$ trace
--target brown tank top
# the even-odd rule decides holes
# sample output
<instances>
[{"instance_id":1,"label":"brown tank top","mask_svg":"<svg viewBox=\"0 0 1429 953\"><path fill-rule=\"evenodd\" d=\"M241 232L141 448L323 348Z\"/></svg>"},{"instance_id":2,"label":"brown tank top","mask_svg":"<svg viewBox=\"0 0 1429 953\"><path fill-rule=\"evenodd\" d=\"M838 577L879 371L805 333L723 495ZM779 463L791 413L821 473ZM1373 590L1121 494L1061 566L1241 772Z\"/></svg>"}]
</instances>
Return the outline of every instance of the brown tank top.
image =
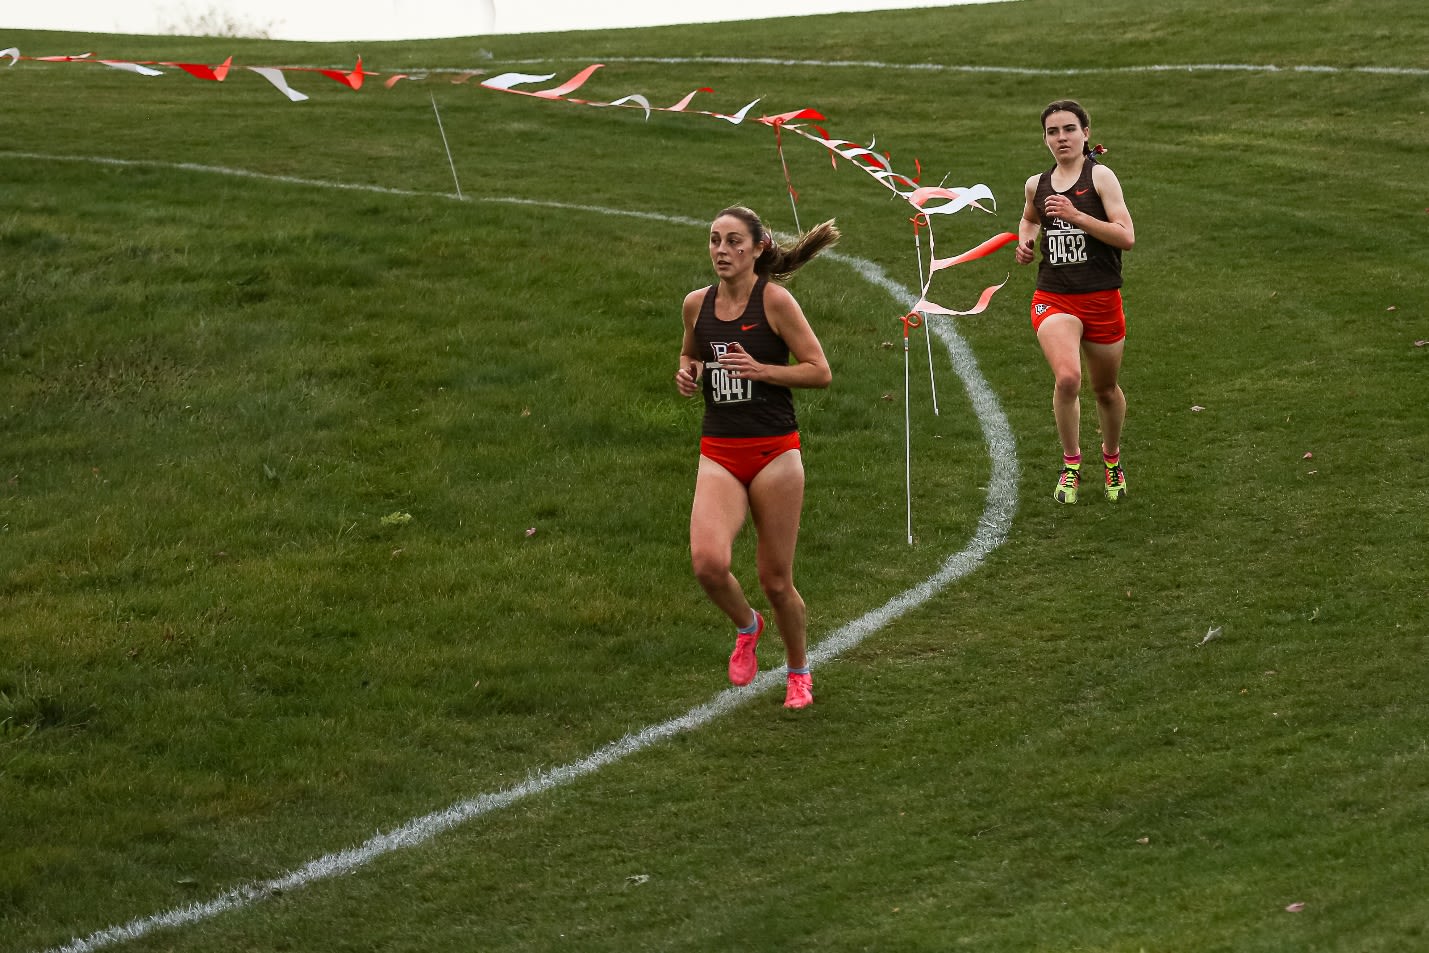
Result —
<instances>
[{"instance_id":1,"label":"brown tank top","mask_svg":"<svg viewBox=\"0 0 1429 953\"><path fill-rule=\"evenodd\" d=\"M772 329L765 314L764 293L768 279L761 276L755 284L744 312L736 320L724 321L717 317L715 307L718 285L712 285L707 289L694 329L696 356L707 364L702 383L705 408L701 435L711 437L764 437L785 435L798 430L791 390L767 382L733 378L720 368L712 367L731 344L737 343L759 363L787 365L790 353L787 344Z\"/></svg>"},{"instance_id":2,"label":"brown tank top","mask_svg":"<svg viewBox=\"0 0 1429 953\"><path fill-rule=\"evenodd\" d=\"M1050 218L1044 213L1046 199L1056 192L1051 183L1053 168L1040 177L1032 203L1042 223L1041 258L1038 270L1037 289L1062 294L1080 294L1122 287L1121 250L1097 239L1059 218ZM1069 198L1077 209L1103 221L1109 220L1104 205L1093 184L1092 171L1097 162L1088 155L1077 180L1070 190L1060 193Z\"/></svg>"}]
</instances>

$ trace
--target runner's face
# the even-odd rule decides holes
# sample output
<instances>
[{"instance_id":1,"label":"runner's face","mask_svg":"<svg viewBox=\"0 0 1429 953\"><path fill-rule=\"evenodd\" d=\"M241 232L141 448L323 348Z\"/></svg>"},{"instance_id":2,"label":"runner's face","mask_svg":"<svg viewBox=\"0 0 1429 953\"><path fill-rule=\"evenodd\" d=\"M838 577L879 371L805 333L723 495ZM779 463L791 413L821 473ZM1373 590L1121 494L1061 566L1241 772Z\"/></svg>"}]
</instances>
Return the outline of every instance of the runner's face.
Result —
<instances>
[{"instance_id":1,"label":"runner's face","mask_svg":"<svg viewBox=\"0 0 1429 953\"><path fill-rule=\"evenodd\" d=\"M1069 157L1080 156L1087 141L1089 130L1083 128L1076 115L1068 111L1058 111L1048 115L1044 124L1044 139L1053 156L1059 160Z\"/></svg>"},{"instance_id":2,"label":"runner's face","mask_svg":"<svg viewBox=\"0 0 1429 953\"><path fill-rule=\"evenodd\" d=\"M753 242L749 228L741 219L731 215L725 215L715 220L711 227L709 239L709 249L711 260L716 272L721 278L729 279L752 270L763 247Z\"/></svg>"}]
</instances>

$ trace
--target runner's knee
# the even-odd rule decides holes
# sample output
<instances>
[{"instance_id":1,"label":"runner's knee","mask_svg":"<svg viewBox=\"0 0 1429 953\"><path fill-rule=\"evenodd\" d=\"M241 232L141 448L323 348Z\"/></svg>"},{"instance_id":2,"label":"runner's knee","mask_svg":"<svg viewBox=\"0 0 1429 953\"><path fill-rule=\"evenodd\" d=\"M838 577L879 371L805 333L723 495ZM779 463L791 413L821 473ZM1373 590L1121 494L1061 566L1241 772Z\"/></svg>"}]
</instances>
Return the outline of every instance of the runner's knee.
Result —
<instances>
[{"instance_id":1,"label":"runner's knee","mask_svg":"<svg viewBox=\"0 0 1429 953\"><path fill-rule=\"evenodd\" d=\"M702 583L719 583L728 577L731 569L731 554L727 551L717 547L693 545L691 551L692 568L697 579Z\"/></svg>"},{"instance_id":2,"label":"runner's knee","mask_svg":"<svg viewBox=\"0 0 1429 953\"><path fill-rule=\"evenodd\" d=\"M777 571L761 570L759 576L759 584L771 605L779 605L792 596L798 596L793 584L792 574L785 570L781 569Z\"/></svg>"}]
</instances>

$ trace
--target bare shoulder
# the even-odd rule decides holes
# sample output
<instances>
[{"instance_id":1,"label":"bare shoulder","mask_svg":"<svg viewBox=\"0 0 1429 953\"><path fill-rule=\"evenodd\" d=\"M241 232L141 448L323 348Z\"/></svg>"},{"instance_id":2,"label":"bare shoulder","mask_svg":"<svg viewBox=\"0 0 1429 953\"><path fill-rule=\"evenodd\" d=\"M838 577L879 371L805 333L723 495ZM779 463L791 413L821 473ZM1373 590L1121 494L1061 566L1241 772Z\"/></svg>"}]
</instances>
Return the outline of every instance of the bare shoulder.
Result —
<instances>
[{"instance_id":1,"label":"bare shoulder","mask_svg":"<svg viewBox=\"0 0 1429 953\"><path fill-rule=\"evenodd\" d=\"M1108 184L1117 184L1119 181L1116 175L1112 169L1099 162L1093 166L1092 173L1093 183L1099 187Z\"/></svg>"},{"instance_id":2,"label":"bare shoulder","mask_svg":"<svg viewBox=\"0 0 1429 953\"><path fill-rule=\"evenodd\" d=\"M777 333L791 321L806 321L801 307L793 295L784 286L773 281L768 281L765 286L763 301L766 314Z\"/></svg>"},{"instance_id":3,"label":"bare shoulder","mask_svg":"<svg viewBox=\"0 0 1429 953\"><path fill-rule=\"evenodd\" d=\"M709 288L699 288L688 293L683 300L682 313L687 324L692 324L697 317Z\"/></svg>"},{"instance_id":4,"label":"bare shoulder","mask_svg":"<svg viewBox=\"0 0 1429 953\"><path fill-rule=\"evenodd\" d=\"M801 307L793 295L783 286L771 281L766 284L764 294L764 304L766 317L775 333L790 342L814 335L810 324Z\"/></svg>"},{"instance_id":5,"label":"bare shoulder","mask_svg":"<svg viewBox=\"0 0 1429 953\"><path fill-rule=\"evenodd\" d=\"M1109 208L1124 209L1125 199L1121 183L1115 173L1109 168L1099 163L1093 167L1092 181L1098 195Z\"/></svg>"},{"instance_id":6,"label":"bare shoulder","mask_svg":"<svg viewBox=\"0 0 1429 953\"><path fill-rule=\"evenodd\" d=\"M765 283L764 296L764 302L766 309L773 307L784 308L797 307L797 302L787 288L772 280Z\"/></svg>"}]
</instances>

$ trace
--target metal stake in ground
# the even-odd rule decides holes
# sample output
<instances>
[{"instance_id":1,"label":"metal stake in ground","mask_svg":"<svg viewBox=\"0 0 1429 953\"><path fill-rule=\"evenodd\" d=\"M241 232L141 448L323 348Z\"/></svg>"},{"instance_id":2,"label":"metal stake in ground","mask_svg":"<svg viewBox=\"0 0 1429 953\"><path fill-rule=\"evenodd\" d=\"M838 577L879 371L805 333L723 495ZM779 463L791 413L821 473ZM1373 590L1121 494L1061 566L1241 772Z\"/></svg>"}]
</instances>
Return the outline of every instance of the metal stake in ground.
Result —
<instances>
[{"instance_id":1,"label":"metal stake in ground","mask_svg":"<svg viewBox=\"0 0 1429 953\"><path fill-rule=\"evenodd\" d=\"M911 430L909 406L910 402L909 371L909 329L921 327L923 319L918 312L910 312L901 318L903 325L903 344L905 385L904 390L905 422L905 480L906 502L906 525L908 545L913 546L913 538L911 518Z\"/></svg>"},{"instance_id":2,"label":"metal stake in ground","mask_svg":"<svg viewBox=\"0 0 1429 953\"><path fill-rule=\"evenodd\" d=\"M915 234L915 248L918 264L919 286L926 296L928 284L925 280L922 263L920 231L925 227L930 229L930 255L932 251L932 238L931 225L924 213L919 212L909 220L913 223ZM938 403L930 335L925 334L929 370L933 412L936 417L940 415Z\"/></svg>"}]
</instances>

